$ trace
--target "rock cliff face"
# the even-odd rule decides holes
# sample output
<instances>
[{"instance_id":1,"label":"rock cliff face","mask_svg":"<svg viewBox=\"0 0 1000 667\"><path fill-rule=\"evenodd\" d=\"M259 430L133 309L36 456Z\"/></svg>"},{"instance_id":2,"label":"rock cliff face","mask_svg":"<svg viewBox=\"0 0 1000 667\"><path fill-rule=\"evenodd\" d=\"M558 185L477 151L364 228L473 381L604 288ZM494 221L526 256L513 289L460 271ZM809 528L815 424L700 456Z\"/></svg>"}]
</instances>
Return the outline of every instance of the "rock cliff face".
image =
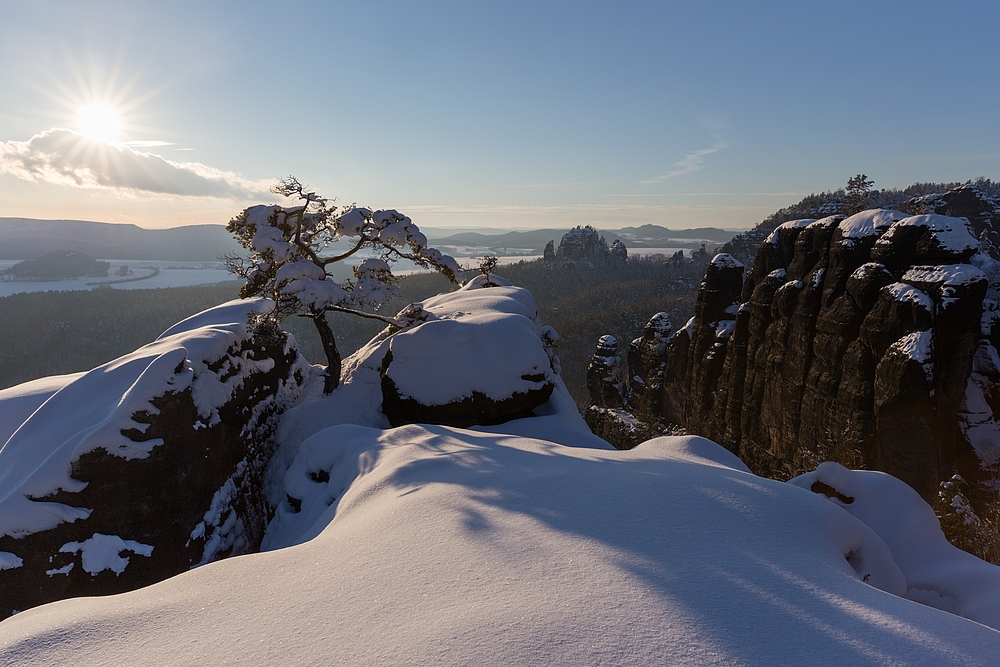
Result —
<instances>
[{"instance_id":1,"label":"rock cliff face","mask_svg":"<svg viewBox=\"0 0 1000 667\"><path fill-rule=\"evenodd\" d=\"M245 302L200 314L201 321L182 323L148 346L72 380L37 409L12 435L0 451L0 465L4 465L0 520L0 618L43 603L72 596L109 594L137 589L215 559L257 550L271 514L263 493L263 474L271 455L270 438L281 410L298 392L309 368L279 330L251 332L243 322L250 307Z\"/></svg>"},{"instance_id":2,"label":"rock cliff face","mask_svg":"<svg viewBox=\"0 0 1000 667\"><path fill-rule=\"evenodd\" d=\"M626 410L642 422L668 421L720 442L739 456L757 473L785 479L827 460L886 471L902 479L928 499L936 497L940 483L957 473L979 490L980 506L996 494L990 489L1000 457L1000 430L994 417L1000 410L996 381L1000 378L995 304L986 298L989 273L995 273L996 263L979 253L979 235L967 219L932 214L913 216L893 210L869 210L845 219L840 216L783 223L761 244L751 271L725 253L715 256L698 292L695 317L663 343L643 347L642 338L633 343L624 393Z\"/></svg>"}]
</instances>

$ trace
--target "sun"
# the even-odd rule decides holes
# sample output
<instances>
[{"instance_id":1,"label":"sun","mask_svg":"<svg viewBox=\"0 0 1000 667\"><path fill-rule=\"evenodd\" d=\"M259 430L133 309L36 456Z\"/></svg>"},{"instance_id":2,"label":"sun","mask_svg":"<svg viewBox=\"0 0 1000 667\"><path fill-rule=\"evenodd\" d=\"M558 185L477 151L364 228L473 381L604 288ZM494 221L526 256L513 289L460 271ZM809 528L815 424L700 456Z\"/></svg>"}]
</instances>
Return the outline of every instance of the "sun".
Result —
<instances>
[{"instance_id":1,"label":"sun","mask_svg":"<svg viewBox=\"0 0 1000 667\"><path fill-rule=\"evenodd\" d=\"M112 143L118 139L121 129L121 122L119 113L110 106L103 104L95 104L79 110L77 117L78 128L82 134L93 139Z\"/></svg>"}]
</instances>

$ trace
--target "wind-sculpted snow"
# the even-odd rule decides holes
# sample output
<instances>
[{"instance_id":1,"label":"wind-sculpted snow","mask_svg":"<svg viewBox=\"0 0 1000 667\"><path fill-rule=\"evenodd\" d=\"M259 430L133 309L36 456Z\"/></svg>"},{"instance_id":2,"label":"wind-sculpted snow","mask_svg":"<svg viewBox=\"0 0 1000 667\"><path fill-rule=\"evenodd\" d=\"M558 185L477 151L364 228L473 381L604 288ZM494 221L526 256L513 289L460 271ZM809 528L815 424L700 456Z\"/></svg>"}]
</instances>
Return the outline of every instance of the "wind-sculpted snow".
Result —
<instances>
[{"instance_id":1,"label":"wind-sculpted snow","mask_svg":"<svg viewBox=\"0 0 1000 667\"><path fill-rule=\"evenodd\" d=\"M71 463L85 453L101 448L113 455L127 459L147 457L151 448L161 443L156 439L138 443L122 434L123 430L145 431L146 425L133 421L132 416L138 411L158 412L149 400L168 391L180 391L190 386L198 398L200 416L207 422L218 418L215 410L230 395L232 382L222 383L214 373L206 373L206 360L222 359L228 348L240 341L245 334L242 324L223 324L178 331L75 379L48 398L9 438L0 450L0 535L18 536L52 528L60 523L88 517L91 509L30 500L54 494L60 489L71 492L81 490L85 485L70 476ZM261 302L244 302L238 306L245 313L260 307ZM215 316L230 322L230 310L237 306L231 303ZM248 365L255 365L254 360L244 359Z\"/></svg>"},{"instance_id":2,"label":"wind-sculpted snow","mask_svg":"<svg viewBox=\"0 0 1000 667\"><path fill-rule=\"evenodd\" d=\"M0 393L0 433L5 433L0 453L0 617L71 595L99 595L135 589L220 557L257 549L270 516L263 494L262 476L275 446L270 441L278 413L293 400L311 369L297 354L292 338L246 325L248 313L273 307L268 301L229 302L176 324L152 343L90 372L38 381Z\"/></svg>"},{"instance_id":3,"label":"wind-sculpted snow","mask_svg":"<svg viewBox=\"0 0 1000 667\"><path fill-rule=\"evenodd\" d=\"M319 373L306 373L304 393L282 415L262 492L274 511L259 552L209 563L139 590L113 596L70 599L23 611L0 623L0 664L35 665L347 664L760 665L991 665L1000 649L999 569L953 550L933 528L934 512L895 478L826 465L792 485L755 476L734 453L700 436L659 437L620 452L590 433L556 373L550 347L556 335L542 326L530 293L509 285L484 287L486 277L455 293L435 297L404 311L415 323L401 332L386 331L344 362L344 383L325 395ZM425 394L474 382L493 397L518 384L527 359L553 383L550 397L525 417L467 429L419 423L392 428L381 410L385 361L396 340L422 332L414 346L438 363L405 370L428 385ZM74 573L54 562L49 578L94 571L107 579L157 558L162 546L129 535L91 530L60 547L80 558ZM237 490L231 477L215 494L191 540L215 527L220 546L225 500ZM464 324L469 335L495 338L495 349L433 335L441 322ZM213 326L205 315L171 329L155 345L192 338ZM667 345L670 323L664 314L641 338L650 349ZM2 551L0 569L8 574L22 567L17 553ZM712 322L731 322L739 314L720 299Z\"/></svg>"},{"instance_id":4,"label":"wind-sculpted snow","mask_svg":"<svg viewBox=\"0 0 1000 667\"><path fill-rule=\"evenodd\" d=\"M808 489L818 482L831 489L830 500L873 529L884 542L905 577L907 598L969 618L1000 630L1000 568L985 562L955 547L946 540L935 513L912 488L891 475L875 471L852 471L832 462L825 462L813 471L788 482Z\"/></svg>"},{"instance_id":5,"label":"wind-sculpted snow","mask_svg":"<svg viewBox=\"0 0 1000 667\"><path fill-rule=\"evenodd\" d=\"M990 628L899 596L908 590L901 571L868 515L861 521L821 496L787 484L752 476L729 452L699 437L659 438L626 452L565 447L544 440L418 424L389 430L343 424L319 432L304 442L286 480L303 496L300 524L286 527L297 546L214 563L140 591L112 597L65 601L18 615L0 624L0 662L27 666L46 664L369 664L990 665L1000 647L1000 634ZM894 506L883 515L886 522L908 517L914 508ZM851 489L877 516L881 505Z\"/></svg>"},{"instance_id":6,"label":"wind-sculpted snow","mask_svg":"<svg viewBox=\"0 0 1000 667\"><path fill-rule=\"evenodd\" d=\"M80 377L84 373L45 377L0 391L0 446L7 441L32 413L55 393L74 380Z\"/></svg>"}]
</instances>

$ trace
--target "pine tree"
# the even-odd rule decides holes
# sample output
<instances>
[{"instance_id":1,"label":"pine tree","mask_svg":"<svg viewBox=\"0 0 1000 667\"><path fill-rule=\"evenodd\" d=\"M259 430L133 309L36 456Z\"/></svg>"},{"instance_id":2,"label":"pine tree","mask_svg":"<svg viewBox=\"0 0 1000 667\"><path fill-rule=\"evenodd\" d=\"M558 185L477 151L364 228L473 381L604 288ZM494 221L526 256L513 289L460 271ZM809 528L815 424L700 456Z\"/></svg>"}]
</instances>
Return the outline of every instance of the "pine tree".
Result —
<instances>
[{"instance_id":1,"label":"pine tree","mask_svg":"<svg viewBox=\"0 0 1000 667\"><path fill-rule=\"evenodd\" d=\"M301 204L296 206L260 205L248 208L231 220L227 227L241 245L251 251L249 264L235 254L226 258L228 268L246 281L240 292L242 298L265 296L276 302L272 315L276 320L296 313L311 318L319 334L328 363L325 391L331 393L340 384L341 358L333 332L325 317L327 312L341 312L378 320L403 329L420 316L413 312L393 318L362 310L366 306L374 309L400 293L391 270L396 261L406 258L422 268L434 268L455 283L461 279L461 270L453 258L427 246L427 239L408 217L394 210L373 210L353 206L339 207L305 188L292 176L272 188L276 194L297 199ZM347 260L363 249L374 254L353 268L354 279L339 284L329 273L330 265Z\"/></svg>"},{"instance_id":2,"label":"pine tree","mask_svg":"<svg viewBox=\"0 0 1000 667\"><path fill-rule=\"evenodd\" d=\"M859 174L849 179L845 192L843 211L844 215L851 215L867 209L872 205L874 181L868 179L865 174Z\"/></svg>"}]
</instances>

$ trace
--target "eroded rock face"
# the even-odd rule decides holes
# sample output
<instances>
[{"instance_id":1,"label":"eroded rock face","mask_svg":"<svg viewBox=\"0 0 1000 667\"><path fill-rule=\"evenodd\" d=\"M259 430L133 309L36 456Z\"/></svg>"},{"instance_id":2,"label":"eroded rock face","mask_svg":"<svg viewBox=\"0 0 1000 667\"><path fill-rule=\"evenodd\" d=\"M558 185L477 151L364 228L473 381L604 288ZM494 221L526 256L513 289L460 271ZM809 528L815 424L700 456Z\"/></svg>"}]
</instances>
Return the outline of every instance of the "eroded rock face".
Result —
<instances>
[{"instance_id":1,"label":"eroded rock face","mask_svg":"<svg viewBox=\"0 0 1000 667\"><path fill-rule=\"evenodd\" d=\"M625 402L630 414L648 424L655 416L726 445L757 473L785 479L827 460L890 472L931 500L942 482L956 472L977 484L991 480L989 469L1000 460L1000 429L994 416L999 398L989 378L1000 377L1000 361L993 343L995 307L986 301L987 277L972 263L980 242L968 220L934 214L911 216L898 211L875 210L844 218L840 216L783 223L765 240L745 281L742 267L726 254L715 257L698 293L695 317L673 336L661 354L629 355L627 396L642 397ZM649 365L663 364L662 391L651 399L642 377Z\"/></svg>"},{"instance_id":2,"label":"eroded rock face","mask_svg":"<svg viewBox=\"0 0 1000 667\"><path fill-rule=\"evenodd\" d=\"M555 253L556 259L570 261L604 261L610 258L610 250L604 237L595 229L589 226L577 227L564 234Z\"/></svg>"},{"instance_id":3,"label":"eroded rock face","mask_svg":"<svg viewBox=\"0 0 1000 667\"><path fill-rule=\"evenodd\" d=\"M218 558L257 550L271 512L264 497L262 477L270 455L270 437L280 412L296 395L309 369L283 336L251 336L245 325L235 323L222 326L200 326L168 336L128 356L83 375L62 389L15 433L0 452L0 465L7 465L0 511L0 563L0 616L66 597L112 594L143 587ZM23 440L49 453L49 460L26 466ZM78 415L71 409L83 405Z\"/></svg>"},{"instance_id":4,"label":"eroded rock face","mask_svg":"<svg viewBox=\"0 0 1000 667\"><path fill-rule=\"evenodd\" d=\"M606 335L599 339L595 352L587 371L587 386L593 404L601 407L620 408L623 404L623 390L624 382L623 367L618 355L617 340L614 336Z\"/></svg>"},{"instance_id":5,"label":"eroded rock face","mask_svg":"<svg viewBox=\"0 0 1000 667\"><path fill-rule=\"evenodd\" d=\"M666 347L674 336L669 316L662 312L653 316L644 328L642 336L632 341L627 352L627 365L622 364L614 337L604 336L600 339L588 370L588 383L592 404L584 414L584 418L593 432L619 449L629 449L646 440L663 435L684 435L683 428L661 422Z\"/></svg>"}]
</instances>

